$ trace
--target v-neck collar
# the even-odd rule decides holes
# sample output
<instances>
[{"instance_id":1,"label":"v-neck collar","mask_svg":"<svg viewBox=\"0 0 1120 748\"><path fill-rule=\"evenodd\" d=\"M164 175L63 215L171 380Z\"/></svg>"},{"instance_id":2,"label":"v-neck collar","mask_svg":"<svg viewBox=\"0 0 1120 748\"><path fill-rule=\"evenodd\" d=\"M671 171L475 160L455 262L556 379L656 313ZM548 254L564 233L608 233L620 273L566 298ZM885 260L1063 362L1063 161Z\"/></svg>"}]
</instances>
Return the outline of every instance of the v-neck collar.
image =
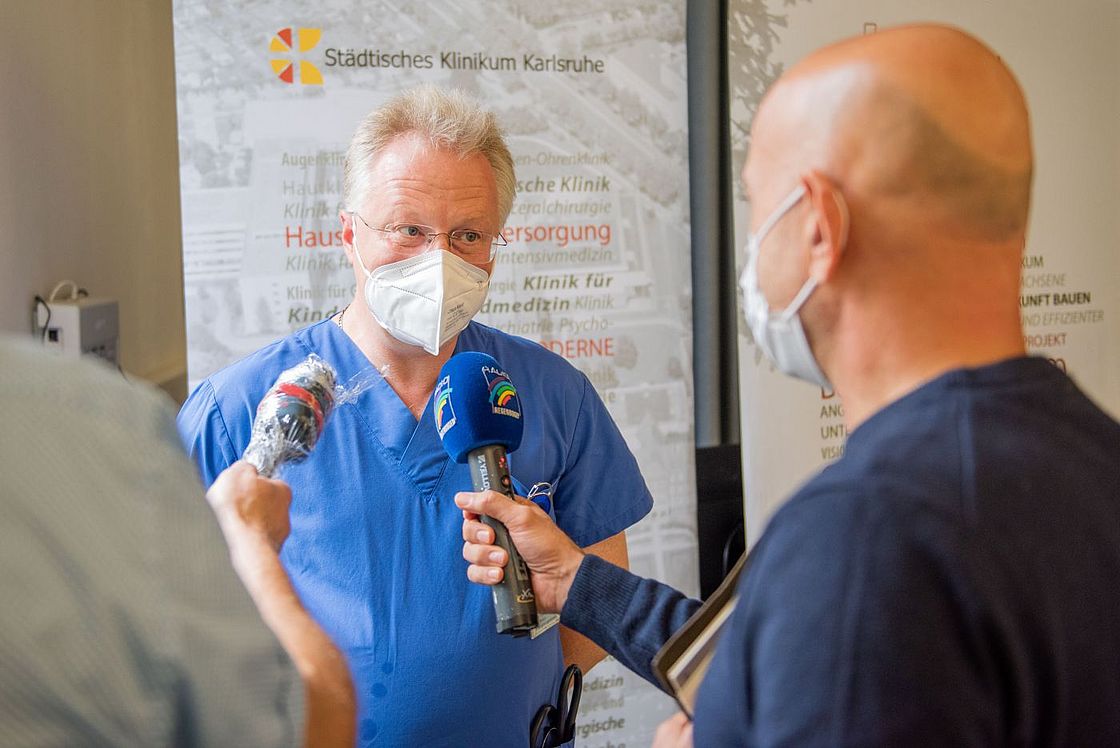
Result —
<instances>
[{"instance_id":1,"label":"v-neck collar","mask_svg":"<svg viewBox=\"0 0 1120 748\"><path fill-rule=\"evenodd\" d=\"M384 378L375 374L373 365L351 338L331 320L309 329L309 337L322 344L311 346L330 355L329 361L335 366L341 384L346 387L353 381L371 379L366 388L353 403L356 419L365 426L367 433L376 440L381 450L430 502L436 498L436 490L450 461L436 430L430 406L431 394L419 418L415 418L399 396ZM454 348L458 352L462 335Z\"/></svg>"}]
</instances>

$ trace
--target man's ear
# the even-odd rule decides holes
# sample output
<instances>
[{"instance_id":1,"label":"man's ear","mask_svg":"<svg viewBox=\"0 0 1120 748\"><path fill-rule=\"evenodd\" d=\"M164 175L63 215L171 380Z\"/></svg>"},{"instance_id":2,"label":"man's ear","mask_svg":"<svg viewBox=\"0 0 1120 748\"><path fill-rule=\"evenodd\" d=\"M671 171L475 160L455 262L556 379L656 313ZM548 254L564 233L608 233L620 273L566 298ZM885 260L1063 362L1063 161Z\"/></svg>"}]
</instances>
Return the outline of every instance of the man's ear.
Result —
<instances>
[{"instance_id":1,"label":"man's ear","mask_svg":"<svg viewBox=\"0 0 1120 748\"><path fill-rule=\"evenodd\" d=\"M354 218L352 214L341 210L338 214L342 228L342 241L345 252L349 261L353 264L354 258L354 250L353 246L354 238Z\"/></svg>"},{"instance_id":2,"label":"man's ear","mask_svg":"<svg viewBox=\"0 0 1120 748\"><path fill-rule=\"evenodd\" d=\"M825 176L817 171L810 171L801 178L811 207L810 222L807 228L810 234L810 276L815 278L819 285L827 282L836 271L846 249L850 224L850 218L846 201L839 189Z\"/></svg>"}]
</instances>

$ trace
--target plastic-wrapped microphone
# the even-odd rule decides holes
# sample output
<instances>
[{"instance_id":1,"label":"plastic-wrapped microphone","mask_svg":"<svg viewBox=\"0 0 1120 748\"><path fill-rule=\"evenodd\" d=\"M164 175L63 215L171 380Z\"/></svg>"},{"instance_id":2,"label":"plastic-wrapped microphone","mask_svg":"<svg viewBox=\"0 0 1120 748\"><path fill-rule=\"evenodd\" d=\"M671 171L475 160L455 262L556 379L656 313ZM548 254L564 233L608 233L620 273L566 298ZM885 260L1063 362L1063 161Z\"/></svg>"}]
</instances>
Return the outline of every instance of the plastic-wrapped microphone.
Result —
<instances>
[{"instance_id":1,"label":"plastic-wrapped microphone","mask_svg":"<svg viewBox=\"0 0 1120 748\"><path fill-rule=\"evenodd\" d=\"M506 451L514 451L520 446L523 430L521 403L511 379L492 357L479 352L461 352L451 357L441 370L433 399L435 423L444 447L455 461L469 465L475 491L494 490L513 500L514 496ZM492 587L498 633L519 636L530 634L539 622L528 567L513 544L504 525L484 515L481 520L495 531L495 543L507 552L509 560L502 582Z\"/></svg>"},{"instance_id":2,"label":"plastic-wrapped microphone","mask_svg":"<svg viewBox=\"0 0 1120 748\"><path fill-rule=\"evenodd\" d=\"M242 457L255 467L260 475L270 478L283 463L300 461L308 455L315 445L336 403L336 373L332 366L313 353L301 363L281 373L276 382L259 403L253 425L250 442Z\"/></svg>"}]
</instances>

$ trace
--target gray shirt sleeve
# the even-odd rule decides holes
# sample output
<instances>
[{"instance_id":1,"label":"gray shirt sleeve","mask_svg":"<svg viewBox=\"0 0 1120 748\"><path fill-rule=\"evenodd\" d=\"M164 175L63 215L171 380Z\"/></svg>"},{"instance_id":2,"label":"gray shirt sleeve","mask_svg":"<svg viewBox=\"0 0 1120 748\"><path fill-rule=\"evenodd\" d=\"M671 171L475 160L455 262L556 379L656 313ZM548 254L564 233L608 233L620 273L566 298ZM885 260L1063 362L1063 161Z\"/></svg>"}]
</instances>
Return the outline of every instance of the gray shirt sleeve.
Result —
<instances>
[{"instance_id":1,"label":"gray shirt sleeve","mask_svg":"<svg viewBox=\"0 0 1120 748\"><path fill-rule=\"evenodd\" d=\"M0 506L4 519L0 529L0 593L0 745L297 745L301 740L304 699L299 678L277 641L261 620L230 564L227 550L193 467L178 444L169 403L150 389L128 386L117 373L87 364L53 358L0 341Z\"/></svg>"}]
</instances>

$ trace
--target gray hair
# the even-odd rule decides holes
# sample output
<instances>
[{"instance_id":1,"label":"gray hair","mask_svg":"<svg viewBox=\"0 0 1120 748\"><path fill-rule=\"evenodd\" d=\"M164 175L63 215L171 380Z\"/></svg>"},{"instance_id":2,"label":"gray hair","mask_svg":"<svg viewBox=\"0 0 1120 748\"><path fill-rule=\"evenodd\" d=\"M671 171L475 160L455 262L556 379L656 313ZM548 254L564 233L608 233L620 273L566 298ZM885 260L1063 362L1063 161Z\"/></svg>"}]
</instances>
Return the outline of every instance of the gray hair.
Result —
<instances>
[{"instance_id":1,"label":"gray hair","mask_svg":"<svg viewBox=\"0 0 1120 748\"><path fill-rule=\"evenodd\" d=\"M496 182L501 231L511 209L516 189L513 160L493 113L483 108L480 102L462 91L426 84L405 91L371 112L358 127L348 149L344 169L344 202L350 210L356 209L368 192L371 167L381 151L400 135L415 133L427 139L432 145L451 150L463 158L478 153L487 159L493 169Z\"/></svg>"}]
</instances>

